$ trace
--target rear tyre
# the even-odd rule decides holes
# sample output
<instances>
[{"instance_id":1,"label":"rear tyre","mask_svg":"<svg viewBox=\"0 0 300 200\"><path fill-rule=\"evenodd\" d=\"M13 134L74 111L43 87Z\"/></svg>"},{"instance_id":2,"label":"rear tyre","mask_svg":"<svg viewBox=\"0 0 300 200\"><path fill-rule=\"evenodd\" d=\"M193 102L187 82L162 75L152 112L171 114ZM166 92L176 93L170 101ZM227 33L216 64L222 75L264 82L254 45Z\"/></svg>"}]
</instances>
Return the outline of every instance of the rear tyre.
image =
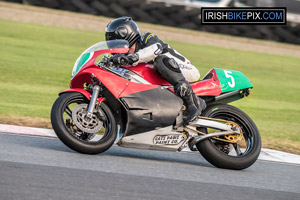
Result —
<instances>
[{"instance_id":1,"label":"rear tyre","mask_svg":"<svg viewBox=\"0 0 300 200\"><path fill-rule=\"evenodd\" d=\"M224 104L218 104L214 105L210 105L203 113L202 116L206 117L222 119L232 121L238 124L241 128L243 132L243 138L240 142L235 144L221 141L210 138L200 142L196 144L197 148L203 157L209 162L213 165L220 168L231 169L239 170L244 169L252 165L257 159L260 153L261 147L261 140L259 132L255 124L249 116L241 110L230 105ZM208 128L200 128L199 130L206 133L208 132Z\"/></svg>"},{"instance_id":2,"label":"rear tyre","mask_svg":"<svg viewBox=\"0 0 300 200\"><path fill-rule=\"evenodd\" d=\"M113 144L116 138L117 134L117 128L115 119L111 111L107 105L103 101L98 109L98 113L96 112L90 125L82 122L84 118L80 118L80 116L84 115L84 111L87 106L89 102L81 93L74 92L76 93L65 93L60 96L55 102L52 108L51 113L51 120L53 128L59 139L67 146L73 150L80 153L89 154L97 154L105 151L110 148ZM81 130L76 124L82 123L82 124L87 132ZM79 118L77 122L74 121L74 116L77 116L78 114ZM74 112L78 112L77 115L74 115ZM93 132L89 130L95 130Z\"/></svg>"}]
</instances>

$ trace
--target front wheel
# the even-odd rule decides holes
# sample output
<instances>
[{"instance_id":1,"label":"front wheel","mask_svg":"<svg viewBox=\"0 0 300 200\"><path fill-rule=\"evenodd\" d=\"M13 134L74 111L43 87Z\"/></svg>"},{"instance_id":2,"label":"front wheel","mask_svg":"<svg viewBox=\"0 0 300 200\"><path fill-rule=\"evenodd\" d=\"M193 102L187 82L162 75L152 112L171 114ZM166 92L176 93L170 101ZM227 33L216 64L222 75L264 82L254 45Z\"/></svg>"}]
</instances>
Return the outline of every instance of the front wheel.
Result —
<instances>
[{"instance_id":1,"label":"front wheel","mask_svg":"<svg viewBox=\"0 0 300 200\"><path fill-rule=\"evenodd\" d=\"M257 159L260 153L261 147L261 140L259 132L255 124L251 118L245 113L239 109L227 104L214 104L216 105L211 105L203 112L202 116L212 118L227 120L235 123L243 130L241 135L226 136L211 138L202 141L196 144L197 148L203 157L208 161L215 166L220 168L233 169L239 170L244 169L252 165ZM208 128L201 128L198 130L207 134L213 131Z\"/></svg>"},{"instance_id":2,"label":"front wheel","mask_svg":"<svg viewBox=\"0 0 300 200\"><path fill-rule=\"evenodd\" d=\"M117 128L115 119L111 111L107 105L103 102L99 105L98 105L93 114L91 119L87 119L86 115L89 101L80 93L74 92L76 93L65 93L60 96L55 102L52 108L51 113L51 120L53 128L58 137L65 145L74 150L81 153L88 154L97 154L105 151L112 146L116 138L117 134Z\"/></svg>"}]
</instances>

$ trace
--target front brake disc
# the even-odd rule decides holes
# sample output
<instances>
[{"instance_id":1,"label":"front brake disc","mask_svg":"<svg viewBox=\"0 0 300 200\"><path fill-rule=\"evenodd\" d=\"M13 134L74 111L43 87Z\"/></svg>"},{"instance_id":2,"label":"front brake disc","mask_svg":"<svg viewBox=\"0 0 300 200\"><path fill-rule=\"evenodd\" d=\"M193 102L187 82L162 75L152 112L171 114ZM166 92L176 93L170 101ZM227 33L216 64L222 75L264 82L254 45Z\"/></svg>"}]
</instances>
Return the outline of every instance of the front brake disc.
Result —
<instances>
[{"instance_id":1,"label":"front brake disc","mask_svg":"<svg viewBox=\"0 0 300 200\"><path fill-rule=\"evenodd\" d=\"M86 133L90 133L94 134L100 131L100 130L103 126L103 122L93 113L91 119L87 118L87 112L88 104L79 104L73 109L72 113L72 117L73 121L77 127L81 130Z\"/></svg>"}]
</instances>

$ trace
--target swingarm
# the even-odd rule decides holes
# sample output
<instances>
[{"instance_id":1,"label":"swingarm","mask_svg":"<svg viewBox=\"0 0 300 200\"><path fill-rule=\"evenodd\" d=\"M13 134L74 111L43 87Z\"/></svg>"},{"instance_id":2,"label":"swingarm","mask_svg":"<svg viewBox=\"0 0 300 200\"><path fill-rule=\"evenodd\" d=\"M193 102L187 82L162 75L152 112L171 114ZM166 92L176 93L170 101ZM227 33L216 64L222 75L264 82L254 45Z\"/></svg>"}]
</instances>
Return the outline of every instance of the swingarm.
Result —
<instances>
[{"instance_id":1,"label":"swingarm","mask_svg":"<svg viewBox=\"0 0 300 200\"><path fill-rule=\"evenodd\" d=\"M189 141L189 146L191 150L198 142L199 142L208 138L224 136L230 135L234 134L239 136L235 138L241 138L242 132L241 128L235 123L234 122L218 119L210 118L200 117L191 124L185 127L187 131L191 131L195 134L199 134L196 136L192 137ZM207 128L216 129L217 131L215 132L206 134L196 129L202 127L203 128ZM238 141L239 140L223 140L234 143ZM222 140L224 139L220 139L218 140Z\"/></svg>"}]
</instances>

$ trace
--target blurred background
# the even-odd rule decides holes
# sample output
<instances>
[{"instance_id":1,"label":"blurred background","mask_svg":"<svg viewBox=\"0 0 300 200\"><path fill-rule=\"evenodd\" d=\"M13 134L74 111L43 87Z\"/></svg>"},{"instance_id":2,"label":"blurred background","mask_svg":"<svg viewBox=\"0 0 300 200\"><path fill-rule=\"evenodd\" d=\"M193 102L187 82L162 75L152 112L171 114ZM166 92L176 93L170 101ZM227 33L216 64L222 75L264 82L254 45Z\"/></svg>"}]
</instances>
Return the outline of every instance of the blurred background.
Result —
<instances>
[{"instance_id":1,"label":"blurred background","mask_svg":"<svg viewBox=\"0 0 300 200\"><path fill-rule=\"evenodd\" d=\"M296 44L300 44L300 0L8 0L8 1L45 7L65 10L85 13L110 17L128 16L132 16L135 20L144 22L178 27L216 33L226 34L245 37L283 42ZM236 7L254 6L257 7L287 7L288 15L288 23L286 26L256 25L249 26L249 25L240 26L232 25L209 25L201 26L200 19L200 7L204 7L202 6L209 7L227 6Z\"/></svg>"}]
</instances>

